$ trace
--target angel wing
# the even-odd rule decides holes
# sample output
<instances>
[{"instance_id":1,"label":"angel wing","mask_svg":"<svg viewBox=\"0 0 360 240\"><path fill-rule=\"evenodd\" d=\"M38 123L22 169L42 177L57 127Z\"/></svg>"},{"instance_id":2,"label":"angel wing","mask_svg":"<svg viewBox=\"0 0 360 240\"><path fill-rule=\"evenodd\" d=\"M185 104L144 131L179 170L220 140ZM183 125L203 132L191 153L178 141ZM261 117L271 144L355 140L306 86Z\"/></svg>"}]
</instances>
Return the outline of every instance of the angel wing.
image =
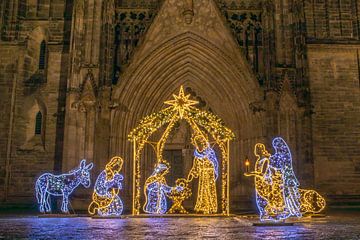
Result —
<instances>
[{"instance_id":1,"label":"angel wing","mask_svg":"<svg viewBox=\"0 0 360 240\"><path fill-rule=\"evenodd\" d=\"M299 182L296 177L293 169L292 162L292 157L290 149L285 141L285 140L280 137L278 137L273 140L272 144L275 151L275 154L270 157L270 163L272 167L279 169L283 172L284 185L290 187L295 187L299 186Z\"/></svg>"}]
</instances>

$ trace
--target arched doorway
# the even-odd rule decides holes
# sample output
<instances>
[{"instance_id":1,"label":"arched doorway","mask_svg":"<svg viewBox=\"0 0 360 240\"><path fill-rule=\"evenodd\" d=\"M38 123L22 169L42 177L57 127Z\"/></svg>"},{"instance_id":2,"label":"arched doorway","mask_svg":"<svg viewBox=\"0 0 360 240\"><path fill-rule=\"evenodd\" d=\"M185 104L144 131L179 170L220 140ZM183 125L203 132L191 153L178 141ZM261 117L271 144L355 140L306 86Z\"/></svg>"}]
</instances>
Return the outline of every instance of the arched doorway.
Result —
<instances>
[{"instance_id":1,"label":"arched doorway","mask_svg":"<svg viewBox=\"0 0 360 240\"><path fill-rule=\"evenodd\" d=\"M241 183L242 178L243 159L250 154L255 143L263 139L263 123L261 114L254 114L249 106L251 103L258 102L262 99L262 93L259 86L248 65L240 54L233 56L228 55L210 41L192 32L188 32L178 35L149 50L144 56L136 56L133 63L127 70L123 78L114 90L114 97L117 107L112 111L110 153L114 155L119 155L124 157L125 162L124 166L125 180L128 184L132 181L131 177L132 169L130 162L132 158L132 144L127 140L127 136L141 118L153 112L157 112L164 107L163 102L171 98L171 94L177 91L182 84L190 87L206 100L214 113L224 120L225 124L234 131L237 138L231 145L230 159L231 163L230 180L231 189L230 200L234 205L240 197L250 192ZM125 191L125 196L131 196L132 191L129 185ZM131 199L127 198L127 203L131 206ZM141 60L136 61L136 57Z\"/></svg>"}]
</instances>

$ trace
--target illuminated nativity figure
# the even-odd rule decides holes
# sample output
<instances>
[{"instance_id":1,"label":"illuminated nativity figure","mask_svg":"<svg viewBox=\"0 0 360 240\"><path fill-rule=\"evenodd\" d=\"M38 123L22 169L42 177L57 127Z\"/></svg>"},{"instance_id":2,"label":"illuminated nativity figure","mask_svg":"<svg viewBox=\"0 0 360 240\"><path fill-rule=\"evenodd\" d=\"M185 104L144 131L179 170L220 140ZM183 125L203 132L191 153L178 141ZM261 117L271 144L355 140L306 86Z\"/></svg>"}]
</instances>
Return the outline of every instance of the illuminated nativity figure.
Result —
<instances>
[{"instance_id":1,"label":"illuminated nativity figure","mask_svg":"<svg viewBox=\"0 0 360 240\"><path fill-rule=\"evenodd\" d=\"M177 188L176 189L171 191L169 195L169 197L172 201L173 203L171 207L167 213L172 214L180 213L181 214L187 214L188 212L183 206L183 202L192 195L192 192L188 185L188 183L187 179L181 178L180 178L176 180L176 184Z\"/></svg>"},{"instance_id":2,"label":"illuminated nativity figure","mask_svg":"<svg viewBox=\"0 0 360 240\"><path fill-rule=\"evenodd\" d=\"M302 216L301 212L301 208L299 186L300 184L295 175L292 164L292 158L290 150L287 144L281 137L273 138L272 145L276 153L270 157L270 166L277 170L281 171L283 182L283 192L285 203L286 208L289 212L291 216L301 217Z\"/></svg>"},{"instance_id":3,"label":"illuminated nativity figure","mask_svg":"<svg viewBox=\"0 0 360 240\"><path fill-rule=\"evenodd\" d=\"M122 214L123 210L123 202L119 196L119 192L122 188L122 183L123 177L120 173L123 163L123 159L120 157L113 157L107 165L106 164L105 170L100 173L96 181L92 198L92 202L89 206L88 210L91 215L97 214L101 216L118 216Z\"/></svg>"},{"instance_id":4,"label":"illuminated nativity figure","mask_svg":"<svg viewBox=\"0 0 360 240\"><path fill-rule=\"evenodd\" d=\"M325 199L314 190L304 190L299 188L299 182L297 179L293 170L291 153L289 148L285 141L280 137L278 137L273 140L272 144L275 151L275 155L270 155L267 151L264 145L260 143L256 144L254 152L257 158L254 172L246 173L245 176L255 176L256 199L257 205L260 212L260 220L266 220L277 221L284 220L290 217L300 217L306 213L317 213L323 210L325 206Z\"/></svg>"},{"instance_id":5,"label":"illuminated nativity figure","mask_svg":"<svg viewBox=\"0 0 360 240\"><path fill-rule=\"evenodd\" d=\"M218 177L218 161L215 152L211 147L207 139L203 134L200 133L193 136L192 141L195 147L194 156L194 161L193 166L188 176L188 181L191 182L194 178L198 178L198 191L197 198L194 210L199 213L209 214L213 214L217 212L217 200L216 185L216 181Z\"/></svg>"},{"instance_id":6,"label":"illuminated nativity figure","mask_svg":"<svg viewBox=\"0 0 360 240\"><path fill-rule=\"evenodd\" d=\"M181 187L177 187L173 188L167 185L166 181L165 176L169 171L169 166L164 163L160 163L156 165L156 166L151 176L146 180L144 189L146 201L143 208L144 212L154 214L164 214L168 211L167 204L167 197L172 191L181 190Z\"/></svg>"},{"instance_id":7,"label":"illuminated nativity figure","mask_svg":"<svg viewBox=\"0 0 360 240\"><path fill-rule=\"evenodd\" d=\"M47 213L51 212L50 200L50 196L63 196L61 210L64 214L69 212L68 207L70 194L81 184L86 188L90 187L91 182L90 177L90 171L93 167L93 163L86 165L86 160L84 159L80 162L80 166L76 169L72 170L68 173L59 175L55 175L50 173L45 173L38 178L35 185L36 195L37 200L40 205L39 210L43 213L47 212Z\"/></svg>"},{"instance_id":8,"label":"illuminated nativity figure","mask_svg":"<svg viewBox=\"0 0 360 240\"><path fill-rule=\"evenodd\" d=\"M270 220L277 221L285 219L289 217L289 212L286 208L283 194L284 192L282 186L282 175L281 171L274 168L270 166L269 157L271 156L266 149L264 144L258 143L255 147L254 153L257 158L255 165L255 171L250 173L246 173L245 176L255 176L256 200L257 206L259 210L260 214L260 220Z\"/></svg>"}]
</instances>

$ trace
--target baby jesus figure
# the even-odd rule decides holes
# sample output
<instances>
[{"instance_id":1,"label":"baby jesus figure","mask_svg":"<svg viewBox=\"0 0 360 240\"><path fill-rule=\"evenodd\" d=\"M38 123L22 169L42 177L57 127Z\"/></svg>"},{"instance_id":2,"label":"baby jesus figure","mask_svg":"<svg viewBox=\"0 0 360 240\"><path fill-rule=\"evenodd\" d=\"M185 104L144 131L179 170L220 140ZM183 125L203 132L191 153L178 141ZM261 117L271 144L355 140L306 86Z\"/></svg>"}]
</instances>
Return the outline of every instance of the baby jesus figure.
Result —
<instances>
[{"instance_id":1,"label":"baby jesus figure","mask_svg":"<svg viewBox=\"0 0 360 240\"><path fill-rule=\"evenodd\" d=\"M169 197L172 201L173 202L172 206L168 212L170 214L180 213L181 214L185 214L189 213L186 210L182 205L185 200L190 197L192 193L190 188L188 187L188 183L186 179L182 178L176 180L176 188L170 192Z\"/></svg>"}]
</instances>

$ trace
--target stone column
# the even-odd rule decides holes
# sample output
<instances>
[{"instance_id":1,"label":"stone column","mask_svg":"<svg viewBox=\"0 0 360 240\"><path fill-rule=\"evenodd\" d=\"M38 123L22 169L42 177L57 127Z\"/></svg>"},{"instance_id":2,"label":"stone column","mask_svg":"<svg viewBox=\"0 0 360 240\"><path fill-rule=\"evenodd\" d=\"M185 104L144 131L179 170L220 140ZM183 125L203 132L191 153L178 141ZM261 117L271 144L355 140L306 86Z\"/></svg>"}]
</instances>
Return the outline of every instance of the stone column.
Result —
<instances>
[{"instance_id":1,"label":"stone column","mask_svg":"<svg viewBox=\"0 0 360 240\"><path fill-rule=\"evenodd\" d=\"M99 0L78 0L74 2L72 25L70 55L70 71L67 88L68 90L65 121L64 158L63 170L69 169L76 165L83 158L93 161L95 156L96 133L99 102L98 98L101 94L101 84L99 80L99 74L101 41L100 40L102 20L101 19L103 1Z\"/></svg>"}]
</instances>

